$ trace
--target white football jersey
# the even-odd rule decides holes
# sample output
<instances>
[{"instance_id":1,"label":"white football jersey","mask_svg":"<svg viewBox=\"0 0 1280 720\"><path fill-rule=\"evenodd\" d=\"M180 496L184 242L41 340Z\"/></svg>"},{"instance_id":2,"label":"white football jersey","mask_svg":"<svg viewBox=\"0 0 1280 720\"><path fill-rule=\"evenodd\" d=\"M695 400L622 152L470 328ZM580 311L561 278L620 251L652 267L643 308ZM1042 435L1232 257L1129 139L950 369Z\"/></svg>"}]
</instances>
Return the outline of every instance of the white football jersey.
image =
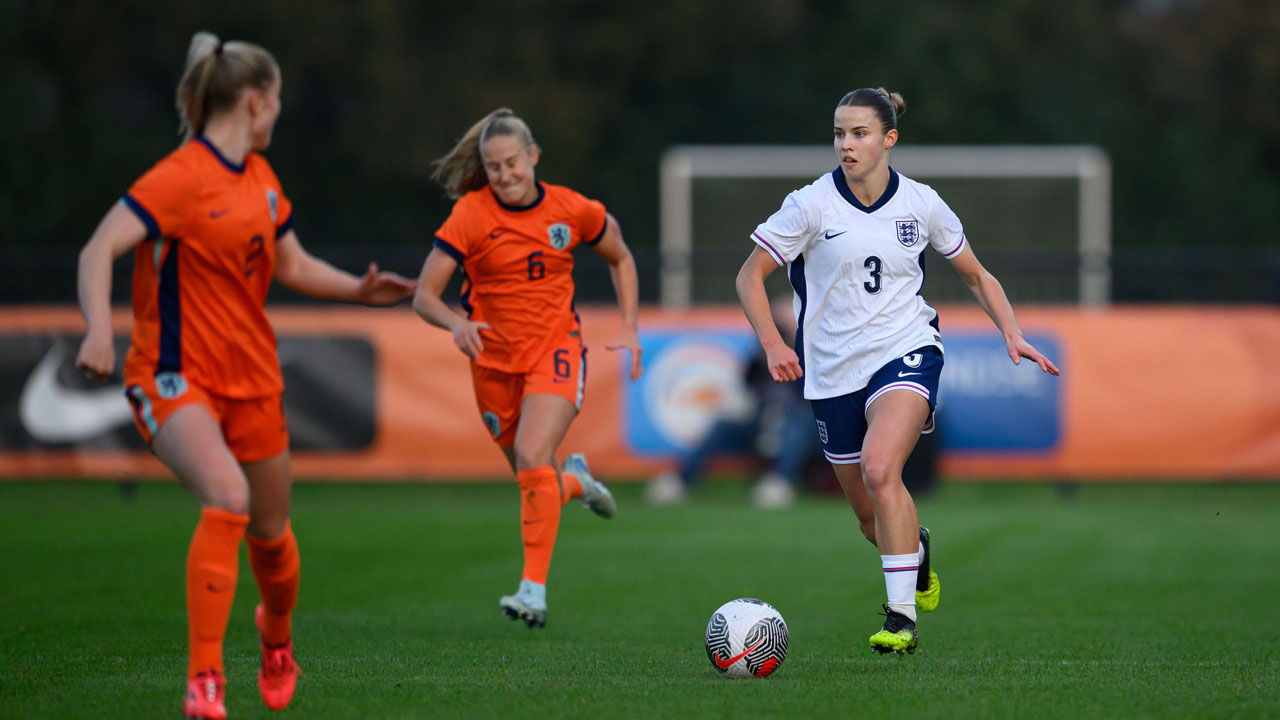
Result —
<instances>
[{"instance_id":1,"label":"white football jersey","mask_svg":"<svg viewBox=\"0 0 1280 720\"><path fill-rule=\"evenodd\" d=\"M809 185L789 194L778 211L756 229L751 238L781 265L787 265L789 279L795 292L793 307L797 320L796 350L804 373L802 380L805 399L824 399L864 389L875 371L891 360L927 344L942 348L936 311L919 296L924 277L923 249L928 244L949 260L961 253L966 242L960 221L933 189L890 170L890 181L879 201L869 207L861 204L847 186L840 167Z\"/></svg>"}]
</instances>

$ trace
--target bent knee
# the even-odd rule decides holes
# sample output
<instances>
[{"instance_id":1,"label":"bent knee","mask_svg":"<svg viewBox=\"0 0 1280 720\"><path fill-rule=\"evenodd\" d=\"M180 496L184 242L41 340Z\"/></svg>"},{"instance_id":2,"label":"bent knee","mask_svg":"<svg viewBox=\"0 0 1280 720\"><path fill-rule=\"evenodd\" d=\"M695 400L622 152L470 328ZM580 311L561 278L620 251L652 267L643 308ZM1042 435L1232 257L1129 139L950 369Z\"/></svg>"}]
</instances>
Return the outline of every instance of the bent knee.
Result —
<instances>
[{"instance_id":1,"label":"bent knee","mask_svg":"<svg viewBox=\"0 0 1280 720\"><path fill-rule=\"evenodd\" d=\"M211 507L228 512L240 514L248 514L250 506L248 484L229 482L206 489L204 493L205 497L201 498L201 504L206 507Z\"/></svg>"},{"instance_id":2,"label":"bent knee","mask_svg":"<svg viewBox=\"0 0 1280 720\"><path fill-rule=\"evenodd\" d=\"M268 514L261 513L251 516L247 532L254 537L269 540L281 537L286 531L288 518L287 514L273 513Z\"/></svg>"},{"instance_id":3,"label":"bent knee","mask_svg":"<svg viewBox=\"0 0 1280 720\"><path fill-rule=\"evenodd\" d=\"M865 487L873 497L896 484L901 484L901 477L902 465L887 461L883 458L873 457L868 457L864 455L862 459L862 473Z\"/></svg>"},{"instance_id":4,"label":"bent knee","mask_svg":"<svg viewBox=\"0 0 1280 720\"><path fill-rule=\"evenodd\" d=\"M553 453L552 449L541 444L517 442L513 449L517 469L528 469L550 465L553 465Z\"/></svg>"}]
</instances>

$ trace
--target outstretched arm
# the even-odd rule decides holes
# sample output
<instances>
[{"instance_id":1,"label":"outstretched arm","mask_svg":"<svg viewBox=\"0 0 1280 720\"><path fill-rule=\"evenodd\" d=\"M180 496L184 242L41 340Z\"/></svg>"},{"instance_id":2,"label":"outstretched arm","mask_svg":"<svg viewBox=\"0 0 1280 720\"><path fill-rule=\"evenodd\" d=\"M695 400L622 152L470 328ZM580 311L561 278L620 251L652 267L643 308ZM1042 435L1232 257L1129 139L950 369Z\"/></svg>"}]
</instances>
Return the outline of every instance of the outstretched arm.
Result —
<instances>
[{"instance_id":1,"label":"outstretched arm","mask_svg":"<svg viewBox=\"0 0 1280 720\"><path fill-rule=\"evenodd\" d=\"M1025 357L1036 362L1043 371L1058 376L1060 371L1050 360L1026 341L1014 316L1013 310L1001 285L996 278L981 265L970 247L966 245L960 254L950 260L982 308L1001 332L1006 342L1008 354L1015 365L1020 364L1020 358Z\"/></svg>"},{"instance_id":2,"label":"outstretched arm","mask_svg":"<svg viewBox=\"0 0 1280 720\"><path fill-rule=\"evenodd\" d=\"M638 277L633 256L624 241L616 219L610 214L606 214L606 228L604 236L593 248L609 264L611 276L622 317L622 328L616 341L605 348L610 350L629 349L631 359L630 376L631 381L638 381L643 373L642 352L638 338L637 324L638 306Z\"/></svg>"},{"instance_id":3,"label":"outstretched arm","mask_svg":"<svg viewBox=\"0 0 1280 720\"><path fill-rule=\"evenodd\" d=\"M318 298L377 305L393 305L412 295L416 286L412 280L391 272L379 271L372 261L363 277L357 277L309 254L301 245L295 233L291 230L277 242L276 270L274 275L284 285L298 292Z\"/></svg>"},{"instance_id":4,"label":"outstretched arm","mask_svg":"<svg viewBox=\"0 0 1280 720\"><path fill-rule=\"evenodd\" d=\"M112 265L117 258L135 247L146 238L147 230L142 221L124 205L117 203L104 217L78 256L77 287L81 310L87 324L87 331L76 360L77 367L88 376L101 381L113 372L115 363L110 302L112 279Z\"/></svg>"},{"instance_id":5,"label":"outstretched arm","mask_svg":"<svg viewBox=\"0 0 1280 720\"><path fill-rule=\"evenodd\" d=\"M735 283L738 295L747 318L755 331L764 350L770 374L775 382L787 382L797 380L804 375L795 352L783 339L774 321L763 280L779 266L771 255L757 245L739 270Z\"/></svg>"}]
</instances>

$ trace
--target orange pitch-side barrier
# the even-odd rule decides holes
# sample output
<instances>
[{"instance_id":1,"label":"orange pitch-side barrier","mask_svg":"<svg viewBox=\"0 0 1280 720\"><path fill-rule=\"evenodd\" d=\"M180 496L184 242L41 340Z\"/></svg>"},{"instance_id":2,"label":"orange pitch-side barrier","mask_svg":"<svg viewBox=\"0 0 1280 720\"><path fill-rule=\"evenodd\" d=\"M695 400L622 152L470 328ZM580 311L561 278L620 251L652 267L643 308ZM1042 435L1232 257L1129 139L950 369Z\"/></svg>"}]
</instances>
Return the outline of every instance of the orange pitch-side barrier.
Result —
<instances>
[{"instance_id":1,"label":"orange pitch-side barrier","mask_svg":"<svg viewBox=\"0 0 1280 720\"><path fill-rule=\"evenodd\" d=\"M1019 308L1019 320L1031 341L1053 356L1064 374L1052 379L1026 363L1014 368L989 320L973 307L939 308L946 352L939 405L941 473L948 478L1071 479L1280 479L1280 381L1273 367L1280 354L1280 310L1268 307ZM448 334L427 326L405 307L391 309L339 308L275 308L269 313L278 334L296 475L303 479L372 480L467 480L505 477L510 472L480 419L472 393L468 365ZM754 336L736 307L699 308L682 314L647 309L640 315L647 374L640 384L629 383L622 368L625 358L603 348L618 332L615 308L581 309L589 365L583 407L561 450L588 453L593 469L610 476L645 476L669 465L736 393L741 363L756 348ZM107 388L83 381L72 366L84 324L75 308L0 308L0 479L167 477L167 473L137 439L118 377ZM121 362L131 319L127 311L115 315Z\"/></svg>"}]
</instances>

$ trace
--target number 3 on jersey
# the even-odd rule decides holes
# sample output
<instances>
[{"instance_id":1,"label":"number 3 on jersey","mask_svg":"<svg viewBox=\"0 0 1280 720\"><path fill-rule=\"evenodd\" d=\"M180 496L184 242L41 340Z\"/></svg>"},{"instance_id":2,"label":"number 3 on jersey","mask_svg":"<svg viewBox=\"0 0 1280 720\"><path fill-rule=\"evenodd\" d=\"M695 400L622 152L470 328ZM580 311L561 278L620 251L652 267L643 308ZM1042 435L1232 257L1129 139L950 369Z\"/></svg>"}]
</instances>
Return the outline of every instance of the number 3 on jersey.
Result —
<instances>
[{"instance_id":1,"label":"number 3 on jersey","mask_svg":"<svg viewBox=\"0 0 1280 720\"><path fill-rule=\"evenodd\" d=\"M880 258L873 256L869 256L864 263L864 267L869 270L870 280L864 283L864 289L870 294L876 294L880 292L882 286L881 281L881 268L882 264Z\"/></svg>"}]
</instances>

